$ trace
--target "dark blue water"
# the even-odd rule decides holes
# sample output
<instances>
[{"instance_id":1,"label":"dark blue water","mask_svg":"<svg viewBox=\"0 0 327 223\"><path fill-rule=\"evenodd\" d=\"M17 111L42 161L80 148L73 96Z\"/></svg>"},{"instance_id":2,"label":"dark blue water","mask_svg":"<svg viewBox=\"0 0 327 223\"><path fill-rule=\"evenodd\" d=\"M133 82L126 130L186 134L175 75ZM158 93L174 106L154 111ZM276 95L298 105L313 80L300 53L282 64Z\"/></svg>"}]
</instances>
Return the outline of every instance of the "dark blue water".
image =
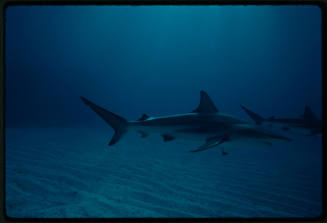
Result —
<instances>
[{"instance_id":1,"label":"dark blue water","mask_svg":"<svg viewBox=\"0 0 327 223\"><path fill-rule=\"evenodd\" d=\"M303 114L305 105L309 105L317 117L321 118L321 10L316 6L101 6L10 6L6 11L6 179L6 212L11 217L233 217L315 217L321 214L321 137L291 134L292 142L256 150L241 148L225 157L221 157L220 150L216 149L197 154L188 153L189 149L196 148L198 144L163 143L161 137L151 136L147 139L141 139L137 134L129 133L113 148L107 146L113 132L109 126L80 101L81 95L129 120L136 120L144 113L153 116L158 116L189 112L195 109L199 102L199 91L206 90L220 111L250 121L239 105L243 103L265 117L271 116L296 118Z\"/></svg>"}]
</instances>

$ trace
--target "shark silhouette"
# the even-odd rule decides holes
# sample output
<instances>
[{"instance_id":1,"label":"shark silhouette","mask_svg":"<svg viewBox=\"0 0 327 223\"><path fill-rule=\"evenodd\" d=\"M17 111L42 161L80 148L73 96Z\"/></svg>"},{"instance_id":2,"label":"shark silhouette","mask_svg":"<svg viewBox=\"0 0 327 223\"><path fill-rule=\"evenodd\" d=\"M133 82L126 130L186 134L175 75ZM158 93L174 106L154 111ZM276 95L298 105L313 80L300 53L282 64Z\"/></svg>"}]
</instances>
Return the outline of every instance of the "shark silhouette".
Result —
<instances>
[{"instance_id":1,"label":"shark silhouette","mask_svg":"<svg viewBox=\"0 0 327 223\"><path fill-rule=\"evenodd\" d=\"M118 142L128 130L134 130L140 133L142 137L146 137L150 134L155 133L160 134L165 142L171 141L175 139L182 139L202 142L202 145L190 152L196 152L206 150L220 145L229 146L249 145L269 146L276 142L285 142L291 140L285 137L263 129L255 125L226 114L220 113L206 92L200 91L200 103L196 109L189 113L157 117L151 117L145 114L137 121L129 121L97 105L81 96L82 101L88 106L110 125L116 131L108 145L111 146ZM223 156L227 154L223 149L222 151Z\"/></svg>"},{"instance_id":2,"label":"shark silhouette","mask_svg":"<svg viewBox=\"0 0 327 223\"><path fill-rule=\"evenodd\" d=\"M264 118L258 114L241 105L241 107L247 114L257 125L266 124L271 127L276 127L281 129L285 131L293 130L295 132L302 133L306 133L309 135L315 135L321 133L322 129L322 121L317 118L312 111L309 106L305 106L305 110L303 114L298 118L274 118L276 117L272 116L269 118Z\"/></svg>"}]
</instances>

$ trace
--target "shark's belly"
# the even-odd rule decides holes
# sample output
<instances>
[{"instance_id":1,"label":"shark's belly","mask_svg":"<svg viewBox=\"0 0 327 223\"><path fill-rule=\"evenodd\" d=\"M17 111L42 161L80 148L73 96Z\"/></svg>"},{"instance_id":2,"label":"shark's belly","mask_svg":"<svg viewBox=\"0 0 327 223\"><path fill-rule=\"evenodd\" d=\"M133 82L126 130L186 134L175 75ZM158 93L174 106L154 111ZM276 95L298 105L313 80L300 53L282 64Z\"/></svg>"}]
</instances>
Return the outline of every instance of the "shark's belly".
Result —
<instances>
[{"instance_id":1,"label":"shark's belly","mask_svg":"<svg viewBox=\"0 0 327 223\"><path fill-rule=\"evenodd\" d=\"M310 133L310 132L311 131L306 128L300 126L285 124L281 123L277 123L265 122L267 123L263 123L263 127L264 127L267 129L274 130L272 131L277 131L280 133L293 133L297 134L306 135Z\"/></svg>"},{"instance_id":2,"label":"shark's belly","mask_svg":"<svg viewBox=\"0 0 327 223\"><path fill-rule=\"evenodd\" d=\"M223 136L223 132L211 131L210 132L210 128L205 128L197 126L145 126L135 126L131 128L136 131L140 131L149 134L153 134L168 135L176 139L179 139L191 141L201 141L205 142L208 138L216 136L220 134Z\"/></svg>"},{"instance_id":3,"label":"shark's belly","mask_svg":"<svg viewBox=\"0 0 327 223\"><path fill-rule=\"evenodd\" d=\"M226 142L222 145L223 147L232 148L244 148L253 147L257 148L258 147L264 147L273 145L267 140L267 141L255 139L256 138L237 138Z\"/></svg>"},{"instance_id":4,"label":"shark's belly","mask_svg":"<svg viewBox=\"0 0 327 223\"><path fill-rule=\"evenodd\" d=\"M175 139L180 139L190 141L199 141L205 143L208 138L215 137L218 135L214 133L199 134L195 133L183 132L174 132L176 133L171 134L177 138Z\"/></svg>"}]
</instances>

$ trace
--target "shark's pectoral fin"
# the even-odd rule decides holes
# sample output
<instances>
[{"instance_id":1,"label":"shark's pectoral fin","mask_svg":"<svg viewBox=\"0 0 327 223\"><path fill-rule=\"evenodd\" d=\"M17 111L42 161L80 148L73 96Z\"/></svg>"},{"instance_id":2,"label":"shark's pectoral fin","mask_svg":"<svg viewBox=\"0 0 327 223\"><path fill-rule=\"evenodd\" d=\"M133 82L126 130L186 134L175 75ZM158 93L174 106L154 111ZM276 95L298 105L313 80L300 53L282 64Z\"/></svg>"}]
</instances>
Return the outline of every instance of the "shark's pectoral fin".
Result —
<instances>
[{"instance_id":1,"label":"shark's pectoral fin","mask_svg":"<svg viewBox=\"0 0 327 223\"><path fill-rule=\"evenodd\" d=\"M198 152L206 150L217 146L220 145L225 142L229 140L229 137L228 136L224 136L219 138L218 137L208 138L206 143L202 145L198 148L194 150L190 150L190 152Z\"/></svg>"},{"instance_id":2,"label":"shark's pectoral fin","mask_svg":"<svg viewBox=\"0 0 327 223\"><path fill-rule=\"evenodd\" d=\"M207 143L203 145L194 150L190 150L190 152L198 152L206 150L214 147L218 145L218 143L207 145Z\"/></svg>"},{"instance_id":3,"label":"shark's pectoral fin","mask_svg":"<svg viewBox=\"0 0 327 223\"><path fill-rule=\"evenodd\" d=\"M138 131L141 135L142 138L144 138L148 136L148 134L142 131Z\"/></svg>"},{"instance_id":4,"label":"shark's pectoral fin","mask_svg":"<svg viewBox=\"0 0 327 223\"><path fill-rule=\"evenodd\" d=\"M167 134L162 134L162 135L164 142L166 142L171 141L175 139L176 138L172 136Z\"/></svg>"}]
</instances>

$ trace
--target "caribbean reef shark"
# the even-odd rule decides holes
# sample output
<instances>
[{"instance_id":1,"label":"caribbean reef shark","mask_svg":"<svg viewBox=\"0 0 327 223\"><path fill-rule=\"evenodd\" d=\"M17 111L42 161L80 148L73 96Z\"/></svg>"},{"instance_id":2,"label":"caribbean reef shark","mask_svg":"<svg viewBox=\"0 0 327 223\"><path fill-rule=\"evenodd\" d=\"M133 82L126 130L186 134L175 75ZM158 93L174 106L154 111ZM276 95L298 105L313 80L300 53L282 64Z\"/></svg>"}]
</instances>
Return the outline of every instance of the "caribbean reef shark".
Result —
<instances>
[{"instance_id":1,"label":"caribbean reef shark","mask_svg":"<svg viewBox=\"0 0 327 223\"><path fill-rule=\"evenodd\" d=\"M298 118L274 118L276 117L272 116L269 118L264 118L258 114L241 105L241 107L247 114L257 125L261 125L264 124L269 126L270 127L276 127L282 129L283 131L287 131L292 130L296 133L305 133L308 135L315 135L321 133L322 129L322 121L317 118L313 113L309 106L305 106L305 110L303 114Z\"/></svg>"},{"instance_id":2,"label":"caribbean reef shark","mask_svg":"<svg viewBox=\"0 0 327 223\"><path fill-rule=\"evenodd\" d=\"M182 139L202 142L202 145L190 152L196 152L206 150L220 145L229 146L238 146L245 145L252 146L256 145L263 146L270 146L275 142L291 141L290 139L260 128L247 122L231 116L231 115L220 113L206 92L200 91L200 103L196 109L189 113L173 115L169 116L153 117L143 114L139 120L135 121L129 121L97 105L81 96L82 101L110 125L115 131L114 135L108 145L111 146L118 142L128 130L134 130L140 133L142 138L154 133L160 134L165 142L171 141L175 139ZM228 154L222 150L222 155Z\"/></svg>"}]
</instances>

